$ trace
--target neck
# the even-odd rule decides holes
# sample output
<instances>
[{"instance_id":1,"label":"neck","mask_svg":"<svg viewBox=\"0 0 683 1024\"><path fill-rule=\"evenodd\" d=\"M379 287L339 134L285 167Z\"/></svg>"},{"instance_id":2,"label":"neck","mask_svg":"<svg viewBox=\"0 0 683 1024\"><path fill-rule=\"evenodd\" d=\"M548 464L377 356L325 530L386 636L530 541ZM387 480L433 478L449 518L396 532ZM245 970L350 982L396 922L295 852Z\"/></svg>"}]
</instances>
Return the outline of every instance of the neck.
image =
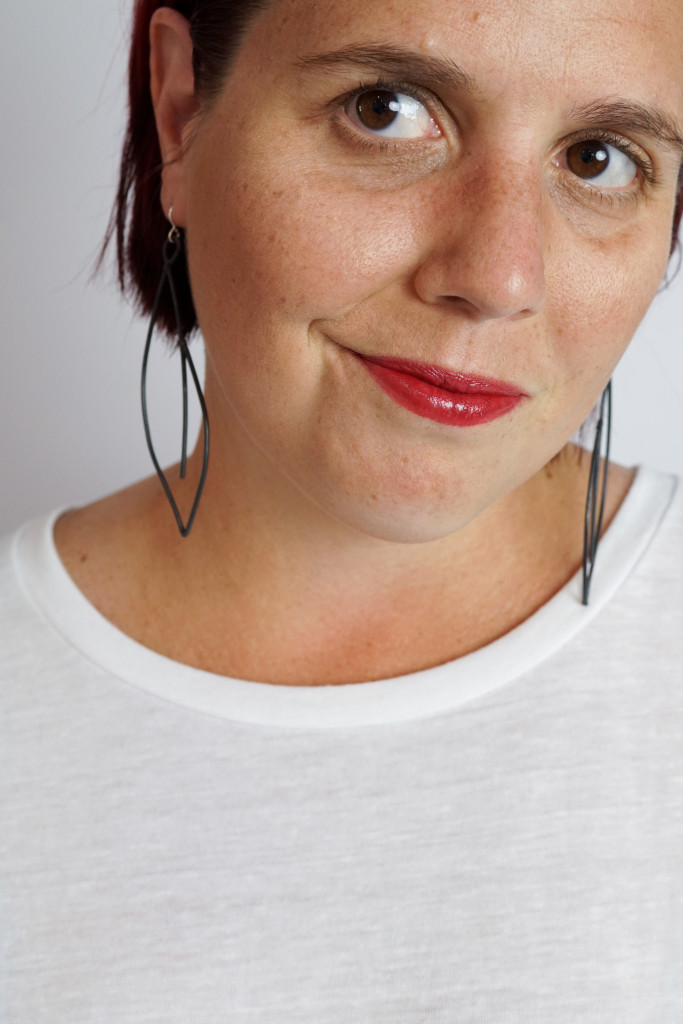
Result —
<instances>
[{"instance_id":1,"label":"neck","mask_svg":"<svg viewBox=\"0 0 683 1024\"><path fill-rule=\"evenodd\" d=\"M583 511L589 459L570 448L522 486L498 500L449 535L420 543L401 542L364 534L309 502L296 486L272 473L246 473L237 459L217 447L197 519L189 538L182 539L155 477L81 512L70 529L68 516L61 525L57 544L70 573L101 612L129 635L166 656L219 674L272 683L311 685L358 682L404 674L450 660L483 646L518 625L560 589L582 564ZM179 483L176 470L168 474L181 507L190 506L202 460L198 451L189 460L187 480ZM610 521L627 490L632 476L618 467L612 471L605 524Z\"/></svg>"}]
</instances>

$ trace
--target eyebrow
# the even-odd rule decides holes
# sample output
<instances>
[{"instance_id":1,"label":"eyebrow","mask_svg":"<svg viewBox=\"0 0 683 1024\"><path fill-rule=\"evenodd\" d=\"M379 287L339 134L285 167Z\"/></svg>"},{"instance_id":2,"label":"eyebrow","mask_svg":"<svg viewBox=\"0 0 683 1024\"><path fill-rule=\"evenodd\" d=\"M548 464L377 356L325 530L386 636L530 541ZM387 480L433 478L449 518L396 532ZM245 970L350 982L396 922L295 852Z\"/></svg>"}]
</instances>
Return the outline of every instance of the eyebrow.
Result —
<instances>
[{"instance_id":1,"label":"eyebrow","mask_svg":"<svg viewBox=\"0 0 683 1024\"><path fill-rule=\"evenodd\" d=\"M668 114L657 104L648 105L624 100L607 101L599 101L582 106L575 106L571 112L571 117L580 121L588 127L609 127L648 136L661 144L677 151L679 158L683 158L683 133L672 116Z\"/></svg>"},{"instance_id":2,"label":"eyebrow","mask_svg":"<svg viewBox=\"0 0 683 1024\"><path fill-rule=\"evenodd\" d=\"M383 43L379 44L350 45L334 51L299 57L296 62L299 67L324 73L352 66L393 78L399 77L418 82L432 82L472 95L479 91L474 78L448 57L419 54L410 49L395 44ZM637 102L618 99L613 101L598 101L573 108L570 115L572 119L579 120L589 127L611 127L644 135L677 152L678 157L683 159L683 131L672 117L657 104L642 104Z\"/></svg>"},{"instance_id":3,"label":"eyebrow","mask_svg":"<svg viewBox=\"0 0 683 1024\"><path fill-rule=\"evenodd\" d=\"M420 55L409 49L393 44L368 44L364 45L351 45L331 52L300 57L296 62L299 67L326 72L349 66L353 66L391 77L403 77L417 81L428 81L455 88L466 93L473 93L475 89L474 79L449 58L432 55Z\"/></svg>"}]
</instances>

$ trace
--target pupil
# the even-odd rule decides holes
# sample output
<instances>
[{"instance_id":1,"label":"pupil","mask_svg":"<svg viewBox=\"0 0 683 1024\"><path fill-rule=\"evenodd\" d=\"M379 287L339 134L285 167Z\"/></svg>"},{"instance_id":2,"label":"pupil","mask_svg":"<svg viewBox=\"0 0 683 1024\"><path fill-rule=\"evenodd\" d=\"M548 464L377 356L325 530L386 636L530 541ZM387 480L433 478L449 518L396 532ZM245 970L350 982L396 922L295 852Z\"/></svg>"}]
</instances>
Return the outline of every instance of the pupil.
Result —
<instances>
[{"instance_id":1,"label":"pupil","mask_svg":"<svg viewBox=\"0 0 683 1024\"><path fill-rule=\"evenodd\" d=\"M356 108L359 119L364 126L373 130L380 130L391 124L396 118L399 106L393 93L382 91L363 93L356 101Z\"/></svg>"},{"instance_id":2,"label":"pupil","mask_svg":"<svg viewBox=\"0 0 683 1024\"><path fill-rule=\"evenodd\" d=\"M604 162L606 161L606 153L602 150L597 151L592 148L588 148L581 151L581 159L584 163L589 164L595 161Z\"/></svg>"},{"instance_id":3,"label":"pupil","mask_svg":"<svg viewBox=\"0 0 683 1024\"><path fill-rule=\"evenodd\" d=\"M586 141L570 146L567 152L567 160L569 168L578 176L585 179L599 176L607 167L609 163L609 155L604 144L598 141Z\"/></svg>"}]
</instances>

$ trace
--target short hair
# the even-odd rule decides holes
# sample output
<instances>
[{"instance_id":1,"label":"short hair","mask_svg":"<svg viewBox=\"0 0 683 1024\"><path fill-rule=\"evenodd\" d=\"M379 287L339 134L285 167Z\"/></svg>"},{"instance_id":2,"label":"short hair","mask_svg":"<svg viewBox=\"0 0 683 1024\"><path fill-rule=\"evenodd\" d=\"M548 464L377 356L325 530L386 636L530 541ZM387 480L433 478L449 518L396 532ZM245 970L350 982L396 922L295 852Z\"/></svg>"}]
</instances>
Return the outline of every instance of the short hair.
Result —
<instances>
[{"instance_id":1,"label":"short hair","mask_svg":"<svg viewBox=\"0 0 683 1024\"><path fill-rule=\"evenodd\" d=\"M683 164L679 172L678 185L674 215L670 255L673 255L679 244L679 232L683 210Z\"/></svg>"},{"instance_id":2,"label":"short hair","mask_svg":"<svg viewBox=\"0 0 683 1024\"><path fill-rule=\"evenodd\" d=\"M162 249L170 228L160 204L162 162L152 102L150 79L150 22L155 11L162 7L173 8L188 19L193 46L193 67L197 92L202 102L209 103L219 93L246 29L254 16L268 5L266 0L136 0L133 13L128 75L128 120L121 158L117 193L100 258L100 264L111 241L115 238L119 286L130 297L139 313L151 314L163 266ZM179 306L180 326L187 336L198 327L184 249L175 264L174 281ZM157 326L170 337L177 337L176 318L170 296L164 292L159 299Z\"/></svg>"}]
</instances>

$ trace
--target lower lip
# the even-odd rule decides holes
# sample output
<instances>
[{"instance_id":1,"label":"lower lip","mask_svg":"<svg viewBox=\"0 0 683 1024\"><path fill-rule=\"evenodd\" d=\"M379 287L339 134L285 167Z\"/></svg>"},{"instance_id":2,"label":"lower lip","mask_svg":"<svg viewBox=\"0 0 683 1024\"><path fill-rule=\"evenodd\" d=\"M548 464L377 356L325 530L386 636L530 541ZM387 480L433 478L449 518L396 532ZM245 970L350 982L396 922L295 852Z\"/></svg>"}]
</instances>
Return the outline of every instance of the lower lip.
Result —
<instances>
[{"instance_id":1,"label":"lower lip","mask_svg":"<svg viewBox=\"0 0 683 1024\"><path fill-rule=\"evenodd\" d=\"M365 367L381 389L403 407L416 414L443 424L457 426L473 426L488 423L509 413L521 402L523 395L518 393L506 394L495 392L496 385L469 381L465 385L469 389L463 393L446 390L425 381L386 361L381 364L366 358L359 356ZM481 393L474 390L477 386L483 387Z\"/></svg>"}]
</instances>

